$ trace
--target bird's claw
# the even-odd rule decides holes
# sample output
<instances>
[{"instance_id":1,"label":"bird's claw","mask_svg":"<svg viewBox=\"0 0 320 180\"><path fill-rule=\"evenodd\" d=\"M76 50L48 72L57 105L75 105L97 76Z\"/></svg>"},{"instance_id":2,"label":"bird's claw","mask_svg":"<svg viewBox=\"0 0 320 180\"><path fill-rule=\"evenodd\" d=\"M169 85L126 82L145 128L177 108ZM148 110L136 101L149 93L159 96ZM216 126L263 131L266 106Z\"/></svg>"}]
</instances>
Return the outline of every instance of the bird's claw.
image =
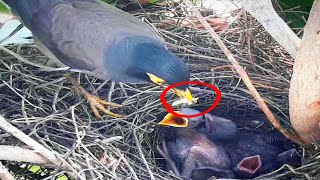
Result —
<instances>
[{"instance_id":1,"label":"bird's claw","mask_svg":"<svg viewBox=\"0 0 320 180\"><path fill-rule=\"evenodd\" d=\"M71 82L71 83L76 89L77 90L84 95L90 104L92 110L96 117L102 119L102 117L99 112L99 110L108 115L114 118L122 118L123 116L124 115L117 114L112 112L105 108L105 106L120 107L122 107L122 105L116 103L110 102L108 102L104 100L102 100L98 97L91 94L84 89L69 73L68 75L66 75L67 80Z\"/></svg>"},{"instance_id":2,"label":"bird's claw","mask_svg":"<svg viewBox=\"0 0 320 180\"><path fill-rule=\"evenodd\" d=\"M87 99L90 104L92 110L96 117L102 119L102 117L99 112L99 110L108 115L114 118L122 118L123 116L124 115L117 114L112 112L105 108L105 106L120 107L122 107L122 105L116 103L110 102L104 101L106 100L101 100L99 97L92 95L88 93L85 93L85 95Z\"/></svg>"}]
</instances>

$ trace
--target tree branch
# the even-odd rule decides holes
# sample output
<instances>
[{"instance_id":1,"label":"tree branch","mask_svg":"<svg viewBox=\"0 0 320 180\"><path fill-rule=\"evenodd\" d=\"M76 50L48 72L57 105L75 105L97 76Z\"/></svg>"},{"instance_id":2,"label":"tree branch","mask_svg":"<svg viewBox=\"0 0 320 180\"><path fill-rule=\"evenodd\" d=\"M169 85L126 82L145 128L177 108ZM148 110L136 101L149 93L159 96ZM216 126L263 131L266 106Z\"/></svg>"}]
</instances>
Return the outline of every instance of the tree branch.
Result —
<instances>
[{"instance_id":1,"label":"tree branch","mask_svg":"<svg viewBox=\"0 0 320 180\"><path fill-rule=\"evenodd\" d=\"M34 150L27 148L16 146L1 145L0 148L0 160L12 161L21 162L26 162L34 164L42 165L48 167L57 167L47 159ZM68 169L63 169L66 170Z\"/></svg>"},{"instance_id":2,"label":"tree branch","mask_svg":"<svg viewBox=\"0 0 320 180\"><path fill-rule=\"evenodd\" d=\"M10 173L4 165L3 167L3 165L0 161L0 179L5 180L15 180L15 179Z\"/></svg>"},{"instance_id":3,"label":"tree branch","mask_svg":"<svg viewBox=\"0 0 320 180\"><path fill-rule=\"evenodd\" d=\"M11 134L18 139L28 145L28 146L36 151L44 157L53 163L56 167L57 168L67 169L71 171L72 172L68 172L69 175L73 177L77 177L77 171L70 165L61 157L56 153L54 153L46 148L24 133L12 125L8 122L1 116L0 117L0 128Z\"/></svg>"},{"instance_id":4,"label":"tree branch","mask_svg":"<svg viewBox=\"0 0 320 180\"><path fill-rule=\"evenodd\" d=\"M243 6L245 10L249 12L252 16L256 18L267 31L282 47L286 49L289 54L294 58L296 57L297 50L299 49L301 44L301 40L281 18L276 12L272 4L271 0L243 0Z\"/></svg>"}]
</instances>

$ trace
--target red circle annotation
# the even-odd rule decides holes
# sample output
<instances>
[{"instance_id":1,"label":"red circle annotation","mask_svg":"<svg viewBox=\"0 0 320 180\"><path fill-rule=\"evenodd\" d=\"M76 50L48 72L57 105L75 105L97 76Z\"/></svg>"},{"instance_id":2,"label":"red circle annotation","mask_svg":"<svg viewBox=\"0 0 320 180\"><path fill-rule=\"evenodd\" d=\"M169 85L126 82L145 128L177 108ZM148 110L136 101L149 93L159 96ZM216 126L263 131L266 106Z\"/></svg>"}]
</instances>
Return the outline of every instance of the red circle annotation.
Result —
<instances>
[{"instance_id":1,"label":"red circle annotation","mask_svg":"<svg viewBox=\"0 0 320 180\"><path fill-rule=\"evenodd\" d=\"M207 83L196 81L184 81L186 82L181 82L173 84L164 89L160 96L160 98L161 102L166 109L167 109L168 113L170 113L178 117L185 118L191 118L199 116L201 116L208 113L214 109L219 103L221 99L222 95L219 89L212 85ZM168 91L177 86L184 85L186 84L191 84L200 85L208 87L213 90L216 94L216 99L209 108L204 111L197 114L189 115L180 114L176 112L175 111L173 107L167 102L165 98Z\"/></svg>"}]
</instances>

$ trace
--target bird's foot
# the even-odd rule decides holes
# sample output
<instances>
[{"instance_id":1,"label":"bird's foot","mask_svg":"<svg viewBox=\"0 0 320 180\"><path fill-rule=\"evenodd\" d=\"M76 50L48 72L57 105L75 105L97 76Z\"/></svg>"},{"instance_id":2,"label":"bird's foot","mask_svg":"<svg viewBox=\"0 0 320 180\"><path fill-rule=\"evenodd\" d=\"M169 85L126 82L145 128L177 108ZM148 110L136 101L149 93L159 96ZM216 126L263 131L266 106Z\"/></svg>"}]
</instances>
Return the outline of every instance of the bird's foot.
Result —
<instances>
[{"instance_id":1,"label":"bird's foot","mask_svg":"<svg viewBox=\"0 0 320 180\"><path fill-rule=\"evenodd\" d=\"M121 105L116 103L110 102L103 100L98 97L91 94L87 92L86 91L85 95L87 99L90 104L91 108L93 112L97 118L101 118L102 120L102 117L99 112L99 110L108 115L114 118L120 118L124 116L119 114L114 113L104 107L106 106L119 107L123 106Z\"/></svg>"},{"instance_id":2,"label":"bird's foot","mask_svg":"<svg viewBox=\"0 0 320 180\"><path fill-rule=\"evenodd\" d=\"M91 94L87 91L70 75L66 75L67 80L71 82L71 83L78 91L84 95L90 104L92 110L96 117L102 119L102 117L99 112L99 110L108 115L114 118L120 118L124 116L119 114L114 113L109 110L105 108L105 106L120 107L122 107L122 105L116 103L110 102L103 100L96 96Z\"/></svg>"}]
</instances>

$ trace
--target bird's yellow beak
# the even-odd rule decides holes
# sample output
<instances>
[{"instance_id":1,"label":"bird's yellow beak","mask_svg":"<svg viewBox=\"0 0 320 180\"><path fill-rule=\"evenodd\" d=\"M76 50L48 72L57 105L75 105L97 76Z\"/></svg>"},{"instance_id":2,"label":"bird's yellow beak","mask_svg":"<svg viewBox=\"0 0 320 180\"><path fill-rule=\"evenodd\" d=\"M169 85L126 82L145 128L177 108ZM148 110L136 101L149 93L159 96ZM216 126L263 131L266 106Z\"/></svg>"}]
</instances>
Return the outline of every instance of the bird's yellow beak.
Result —
<instances>
[{"instance_id":1,"label":"bird's yellow beak","mask_svg":"<svg viewBox=\"0 0 320 180\"><path fill-rule=\"evenodd\" d=\"M193 101L194 99L189 89L185 90L186 91L175 89L174 90L175 94L176 94L181 98L183 98L189 101Z\"/></svg>"},{"instance_id":2,"label":"bird's yellow beak","mask_svg":"<svg viewBox=\"0 0 320 180\"><path fill-rule=\"evenodd\" d=\"M187 127L188 125L188 120L187 118L179 117L176 116L170 113L168 113L163 119L162 121L157 124L165 126L180 127ZM178 111L177 113L179 113Z\"/></svg>"},{"instance_id":3,"label":"bird's yellow beak","mask_svg":"<svg viewBox=\"0 0 320 180\"><path fill-rule=\"evenodd\" d=\"M147 74L152 82L158 85L163 85L165 82L166 81L150 73L147 73Z\"/></svg>"},{"instance_id":4,"label":"bird's yellow beak","mask_svg":"<svg viewBox=\"0 0 320 180\"><path fill-rule=\"evenodd\" d=\"M193 97L189 89L184 90L186 91L175 89L173 89L174 93L178 95L181 99L174 102L173 102L172 106L176 106L181 104L185 104L189 105L189 106L194 104L197 103L198 98L193 98Z\"/></svg>"},{"instance_id":5,"label":"bird's yellow beak","mask_svg":"<svg viewBox=\"0 0 320 180\"><path fill-rule=\"evenodd\" d=\"M181 90L173 88L170 91L174 92L177 95L182 99L175 101L172 105L172 106L181 105L179 104L184 104L191 105L197 103L198 98L193 98L193 97L189 89L188 88L185 90ZM152 82L163 87L167 87L167 86L166 82L162 79L152 74L148 73L147 74Z\"/></svg>"}]
</instances>

